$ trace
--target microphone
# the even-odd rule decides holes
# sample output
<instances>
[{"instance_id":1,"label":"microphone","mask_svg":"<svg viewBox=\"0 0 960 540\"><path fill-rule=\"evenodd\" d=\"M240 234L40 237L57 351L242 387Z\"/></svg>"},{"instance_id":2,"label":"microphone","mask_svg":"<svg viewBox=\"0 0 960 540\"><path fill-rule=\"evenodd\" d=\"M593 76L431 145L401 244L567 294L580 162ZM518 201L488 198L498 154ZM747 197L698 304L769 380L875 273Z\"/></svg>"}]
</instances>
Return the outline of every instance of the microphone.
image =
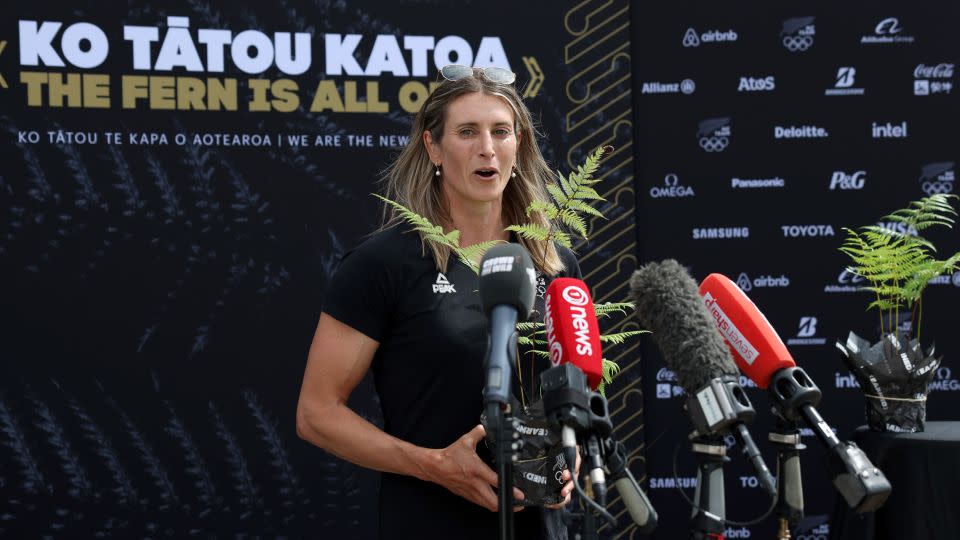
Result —
<instances>
[{"instance_id":1,"label":"microphone","mask_svg":"<svg viewBox=\"0 0 960 540\"><path fill-rule=\"evenodd\" d=\"M884 475L855 444L839 440L816 409L822 397L820 390L802 368L798 367L777 333L756 306L734 282L720 274L710 274L700 285L699 291L714 323L726 340L728 347L740 369L761 388L767 388L775 406L775 413L795 424L802 419L831 452L831 468L834 474L833 483L851 508L859 512L873 511L883 505L892 487Z\"/></svg>"},{"instance_id":2,"label":"microphone","mask_svg":"<svg viewBox=\"0 0 960 540\"><path fill-rule=\"evenodd\" d=\"M487 250L480 263L479 292L483 310L489 321L489 339L485 364L486 378L483 395L485 404L495 402L505 406L509 404L510 395L511 367L517 352L517 340L516 325L518 319L527 320L533 308L536 288L534 267L531 258L524 248L518 244L510 243L497 245Z\"/></svg>"},{"instance_id":3,"label":"microphone","mask_svg":"<svg viewBox=\"0 0 960 540\"><path fill-rule=\"evenodd\" d=\"M607 485L605 464L629 514L642 533L653 531L657 523L657 513L627 467L626 451L623 445L612 436L612 426L606 399L595 391L602 380L602 352L599 328L589 289L583 281L575 278L557 278L550 283L545 296L545 328L552 367L541 374L545 412L552 427L560 428L565 458L568 464L575 463L577 438L584 440L583 448L594 492L601 506L605 504Z\"/></svg>"},{"instance_id":4,"label":"microphone","mask_svg":"<svg viewBox=\"0 0 960 540\"><path fill-rule=\"evenodd\" d=\"M601 506L605 505L606 483L600 442L597 437L607 438L613 430L604 397L593 391L597 388L602 376L602 358L599 337L599 327L588 288L582 280L571 278L556 278L549 284L545 297L545 329L552 368L541 374L545 411L561 429L561 438L568 466L574 465L577 439L586 439L583 448L594 491Z\"/></svg>"},{"instance_id":5,"label":"microphone","mask_svg":"<svg viewBox=\"0 0 960 540\"><path fill-rule=\"evenodd\" d=\"M579 368L587 375L590 388L596 391L602 379L602 354L599 336L599 327L588 288L583 281L573 278L557 278L552 281L547 290L545 297L545 327L551 362L554 367L564 363L570 363Z\"/></svg>"},{"instance_id":6,"label":"microphone","mask_svg":"<svg viewBox=\"0 0 960 540\"><path fill-rule=\"evenodd\" d=\"M672 259L657 263L650 263L635 271L631 279L631 292L636 304L636 313L644 325L651 329L668 366L675 372L679 383L688 395L686 407L695 429L693 436L712 436L732 431L758 476L759 481L772 498L776 493L776 483L744 423L753 419L756 413L739 382L738 373L728 350L710 318L698 294L696 282L678 262Z\"/></svg>"}]
</instances>

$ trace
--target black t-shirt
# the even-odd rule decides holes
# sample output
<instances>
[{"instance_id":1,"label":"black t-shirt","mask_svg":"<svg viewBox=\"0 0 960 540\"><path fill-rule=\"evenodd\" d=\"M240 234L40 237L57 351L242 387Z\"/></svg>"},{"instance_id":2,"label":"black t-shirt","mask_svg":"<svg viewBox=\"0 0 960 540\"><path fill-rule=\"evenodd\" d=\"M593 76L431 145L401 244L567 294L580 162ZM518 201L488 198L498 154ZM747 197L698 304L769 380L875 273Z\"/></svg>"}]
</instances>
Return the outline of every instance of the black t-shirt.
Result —
<instances>
[{"instance_id":1,"label":"black t-shirt","mask_svg":"<svg viewBox=\"0 0 960 540\"><path fill-rule=\"evenodd\" d=\"M327 289L323 311L380 343L372 363L375 386L381 402L386 432L410 443L427 448L444 448L478 425L482 409L483 363L487 340L487 321L480 304L477 275L452 255L446 272L438 272L430 250L424 251L419 234L402 225L376 233L345 256ZM497 538L498 515L468 501L438 485L405 476L384 473L381 477L380 504L380 538ZM522 353L519 378L515 369L512 386L518 399L523 388L527 403L537 390L539 372L549 367L549 360ZM542 509L528 508L514 515L516 538L543 538ZM578 263L571 250L557 247L567 269L559 275L580 278ZM530 320L543 320L543 297L548 281L538 272L537 308ZM490 461L483 442L477 447L481 457Z\"/></svg>"}]
</instances>

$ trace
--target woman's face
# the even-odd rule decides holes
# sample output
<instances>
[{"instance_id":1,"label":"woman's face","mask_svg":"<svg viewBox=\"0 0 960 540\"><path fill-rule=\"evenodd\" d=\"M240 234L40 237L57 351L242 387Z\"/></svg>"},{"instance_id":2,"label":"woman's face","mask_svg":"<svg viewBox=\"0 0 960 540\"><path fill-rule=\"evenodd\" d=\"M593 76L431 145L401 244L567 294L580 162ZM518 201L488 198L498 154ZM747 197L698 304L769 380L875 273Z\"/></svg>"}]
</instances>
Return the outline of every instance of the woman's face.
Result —
<instances>
[{"instance_id":1,"label":"woman's face","mask_svg":"<svg viewBox=\"0 0 960 540\"><path fill-rule=\"evenodd\" d=\"M451 204L462 203L500 202L515 163L519 141L514 129L514 115L508 104L500 97L478 93L470 93L457 98L448 105L442 136L438 142L429 131L424 133L424 141L434 165L440 163L444 191Z\"/></svg>"}]
</instances>

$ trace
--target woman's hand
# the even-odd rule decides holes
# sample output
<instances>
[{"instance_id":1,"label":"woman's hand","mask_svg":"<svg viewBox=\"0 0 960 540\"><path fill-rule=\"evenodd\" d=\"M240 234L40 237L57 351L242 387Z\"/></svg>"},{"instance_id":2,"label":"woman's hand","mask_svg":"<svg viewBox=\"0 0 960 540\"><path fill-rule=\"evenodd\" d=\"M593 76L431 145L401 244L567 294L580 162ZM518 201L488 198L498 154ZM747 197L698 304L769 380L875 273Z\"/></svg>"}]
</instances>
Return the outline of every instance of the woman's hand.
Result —
<instances>
[{"instance_id":1,"label":"woman's hand","mask_svg":"<svg viewBox=\"0 0 960 540\"><path fill-rule=\"evenodd\" d=\"M446 448L431 451L424 465L424 474L426 479L443 486L453 493L462 497L491 511L496 512L498 507L498 498L493 488L498 485L498 475L477 455L476 446L486 436L483 425L478 425ZM514 488L513 493L515 499L521 500L525 497L519 489ZM515 512L523 507L514 507Z\"/></svg>"},{"instance_id":2,"label":"woman's hand","mask_svg":"<svg viewBox=\"0 0 960 540\"><path fill-rule=\"evenodd\" d=\"M571 474L569 469L565 469L562 474L562 480L566 482L560 492L563 499L560 503L548 505L545 505L545 508L554 509L559 509L565 506L571 502L571 495L574 487ZM575 474L579 475L581 460L579 449L578 447L576 454Z\"/></svg>"}]
</instances>

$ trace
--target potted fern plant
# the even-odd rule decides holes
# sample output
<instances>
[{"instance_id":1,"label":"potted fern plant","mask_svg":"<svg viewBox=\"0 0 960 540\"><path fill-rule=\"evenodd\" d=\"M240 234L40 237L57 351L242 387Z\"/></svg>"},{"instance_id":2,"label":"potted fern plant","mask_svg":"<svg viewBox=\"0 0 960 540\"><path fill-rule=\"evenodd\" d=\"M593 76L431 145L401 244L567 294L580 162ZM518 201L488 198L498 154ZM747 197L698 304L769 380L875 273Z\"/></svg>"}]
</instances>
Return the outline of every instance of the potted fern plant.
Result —
<instances>
[{"instance_id":1,"label":"potted fern plant","mask_svg":"<svg viewBox=\"0 0 960 540\"><path fill-rule=\"evenodd\" d=\"M893 230L875 225L862 227L857 231L845 228L847 237L840 251L849 256L852 262L848 271L865 279L870 284L862 290L873 292L874 298L867 309L877 309L880 322L880 340L872 344L851 331L845 343L838 342L837 346L865 394L868 425L874 431L924 431L928 386L942 359L934 357L934 346L924 350L921 345L922 296L932 279L960 268L960 251L943 260L935 258L936 249L930 241L921 236L922 231L939 226L952 228L957 211L952 206L957 194L936 194L910 203L907 207L885 216L885 220L900 223L903 227ZM901 310L909 315L909 321L901 326Z\"/></svg>"}]
</instances>

